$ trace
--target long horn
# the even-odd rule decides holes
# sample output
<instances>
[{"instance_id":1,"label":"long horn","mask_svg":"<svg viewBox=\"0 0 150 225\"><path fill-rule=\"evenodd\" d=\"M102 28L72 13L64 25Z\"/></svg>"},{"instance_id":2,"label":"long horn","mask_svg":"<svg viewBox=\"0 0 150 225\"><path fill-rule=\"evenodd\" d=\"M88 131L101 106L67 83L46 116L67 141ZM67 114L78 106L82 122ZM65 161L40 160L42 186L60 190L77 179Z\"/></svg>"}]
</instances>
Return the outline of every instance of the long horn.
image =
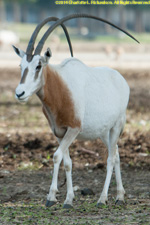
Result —
<instances>
[{"instance_id":1,"label":"long horn","mask_svg":"<svg viewBox=\"0 0 150 225\"><path fill-rule=\"evenodd\" d=\"M104 22L114 27L123 32L133 39L137 42L139 43L139 41L131 35L131 34L117 26L110 22L106 20L99 17L93 16L94 15L84 14L73 14L68 16L67 16L61 19L60 19L51 26L43 36L35 50L35 55L40 54L44 44L46 40L53 30L59 25L65 22L66 21L70 20L71 19L84 17L82 18L89 18Z\"/></svg>"},{"instance_id":2,"label":"long horn","mask_svg":"<svg viewBox=\"0 0 150 225\"><path fill-rule=\"evenodd\" d=\"M56 21L60 19L56 17L49 17L47 18L39 24L38 24L31 37L28 45L26 50L27 58L30 59L32 58L32 55L34 48L35 41L39 32L43 26L47 23L52 21ZM73 51L71 41L67 30L64 24L61 24L62 27L65 33L69 46L70 51L71 53L72 58L73 56Z\"/></svg>"}]
</instances>

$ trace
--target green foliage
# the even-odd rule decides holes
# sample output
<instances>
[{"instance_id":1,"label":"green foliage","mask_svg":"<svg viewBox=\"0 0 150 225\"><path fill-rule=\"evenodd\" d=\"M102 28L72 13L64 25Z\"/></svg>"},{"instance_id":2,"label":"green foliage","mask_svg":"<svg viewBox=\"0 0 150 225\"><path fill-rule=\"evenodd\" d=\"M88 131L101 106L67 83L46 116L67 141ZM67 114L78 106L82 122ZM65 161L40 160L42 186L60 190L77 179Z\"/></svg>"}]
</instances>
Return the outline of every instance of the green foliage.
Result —
<instances>
[{"instance_id":1,"label":"green foliage","mask_svg":"<svg viewBox=\"0 0 150 225\"><path fill-rule=\"evenodd\" d=\"M13 204L6 204L0 205L0 224L26 224L24 225L33 224L53 224L51 225L62 224L66 225L75 224L85 224L89 225L98 224L123 224L132 224L130 223L137 224L149 224L148 216L150 208L139 204L137 205L131 205L129 204L125 207L111 205L98 209L94 203L90 203L90 199L84 203L78 202L78 207L70 210L66 210L62 208L62 205L58 204L51 208L47 208L40 202L35 201L31 201L30 204L24 202L20 202Z\"/></svg>"}]
</instances>

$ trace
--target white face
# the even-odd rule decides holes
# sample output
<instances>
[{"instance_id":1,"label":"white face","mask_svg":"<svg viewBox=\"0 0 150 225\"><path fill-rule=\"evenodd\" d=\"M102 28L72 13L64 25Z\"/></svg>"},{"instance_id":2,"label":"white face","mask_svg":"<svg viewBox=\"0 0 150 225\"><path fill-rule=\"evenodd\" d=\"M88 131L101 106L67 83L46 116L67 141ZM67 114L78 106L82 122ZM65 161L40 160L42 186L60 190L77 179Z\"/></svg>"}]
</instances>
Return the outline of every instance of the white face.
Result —
<instances>
[{"instance_id":1,"label":"white face","mask_svg":"<svg viewBox=\"0 0 150 225\"><path fill-rule=\"evenodd\" d=\"M20 67L21 67L21 80L19 84L16 89L16 97L19 101L23 102L27 101L29 97L40 90L42 86L42 74L43 66L40 58L42 57L38 56L34 56L31 62L27 62L26 57L26 55L24 55L24 57L22 59Z\"/></svg>"},{"instance_id":2,"label":"white face","mask_svg":"<svg viewBox=\"0 0 150 225\"><path fill-rule=\"evenodd\" d=\"M42 73L43 71L43 67L46 66L50 57L50 50L48 49L44 56L45 57L42 57L38 55L33 56L33 57L30 63L29 61L28 63L26 54L21 50L14 47L16 53L22 58L20 66L21 68L21 79L19 84L16 89L15 95L16 99L20 101L21 102L26 102L29 98L31 96L35 93L36 93L41 89L44 84L44 78Z\"/></svg>"}]
</instances>

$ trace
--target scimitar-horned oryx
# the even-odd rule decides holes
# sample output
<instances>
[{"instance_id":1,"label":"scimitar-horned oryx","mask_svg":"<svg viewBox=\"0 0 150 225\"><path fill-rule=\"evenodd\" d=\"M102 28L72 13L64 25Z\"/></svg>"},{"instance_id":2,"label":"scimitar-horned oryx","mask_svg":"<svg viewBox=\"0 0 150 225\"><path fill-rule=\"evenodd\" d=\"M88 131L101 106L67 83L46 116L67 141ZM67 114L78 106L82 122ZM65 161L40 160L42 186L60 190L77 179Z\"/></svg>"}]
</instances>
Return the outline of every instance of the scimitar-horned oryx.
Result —
<instances>
[{"instance_id":1,"label":"scimitar-horned oryx","mask_svg":"<svg viewBox=\"0 0 150 225\"><path fill-rule=\"evenodd\" d=\"M46 206L52 206L57 202L56 195L58 190L57 185L59 167L63 158L67 181L67 195L64 204L64 208L70 208L72 205L74 194L72 182L72 163L70 158L68 149L72 142L77 138L83 140L91 140L100 138L106 146L108 150L107 169L107 174L103 190L98 201L98 206L102 204L106 204L108 196L108 190L113 170L115 167L115 171L117 186L117 195L116 202L120 203L124 201L124 190L121 177L120 168L120 162L117 142L125 124L126 118L126 110L129 98L129 87L126 81L117 71L107 67L100 67L92 68L87 66L79 60L73 57L66 59L59 65L52 65L48 63L51 56L51 50L48 48L44 56L40 56L41 51L46 40L51 33L57 26L62 25L65 32L72 53L71 43L67 31L63 24L64 22L74 18L82 17L89 18L104 22L122 31L138 42L132 35L106 20L98 17L86 14L74 14L57 20L46 32L38 44L33 54L35 40L39 31L43 25L53 18L48 18L38 26L32 36L27 48L26 52L14 47L15 52L22 58L21 65L21 80L16 90L16 98L21 102L25 102L35 93L41 100L43 107L43 111L49 123L51 128L59 143L59 146L53 157L54 167L52 183L47 198Z\"/></svg>"}]
</instances>

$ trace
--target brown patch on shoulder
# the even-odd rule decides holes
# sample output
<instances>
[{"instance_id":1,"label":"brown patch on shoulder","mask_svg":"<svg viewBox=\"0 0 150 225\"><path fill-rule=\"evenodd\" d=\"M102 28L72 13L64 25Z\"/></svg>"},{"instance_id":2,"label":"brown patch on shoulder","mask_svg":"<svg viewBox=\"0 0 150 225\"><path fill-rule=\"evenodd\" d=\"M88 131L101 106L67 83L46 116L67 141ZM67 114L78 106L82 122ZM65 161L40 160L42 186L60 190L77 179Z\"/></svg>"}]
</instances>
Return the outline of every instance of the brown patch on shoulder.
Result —
<instances>
[{"instance_id":1,"label":"brown patch on shoulder","mask_svg":"<svg viewBox=\"0 0 150 225\"><path fill-rule=\"evenodd\" d=\"M44 70L45 81L44 92L44 100L43 98L44 103L48 105L53 114L56 118L56 122L57 126L62 127L68 127L68 126L73 128L82 126L81 125L81 122L77 119L76 118L75 114L75 110L73 102L71 98L71 94L68 88L56 71L54 71L47 66Z\"/></svg>"}]
</instances>

